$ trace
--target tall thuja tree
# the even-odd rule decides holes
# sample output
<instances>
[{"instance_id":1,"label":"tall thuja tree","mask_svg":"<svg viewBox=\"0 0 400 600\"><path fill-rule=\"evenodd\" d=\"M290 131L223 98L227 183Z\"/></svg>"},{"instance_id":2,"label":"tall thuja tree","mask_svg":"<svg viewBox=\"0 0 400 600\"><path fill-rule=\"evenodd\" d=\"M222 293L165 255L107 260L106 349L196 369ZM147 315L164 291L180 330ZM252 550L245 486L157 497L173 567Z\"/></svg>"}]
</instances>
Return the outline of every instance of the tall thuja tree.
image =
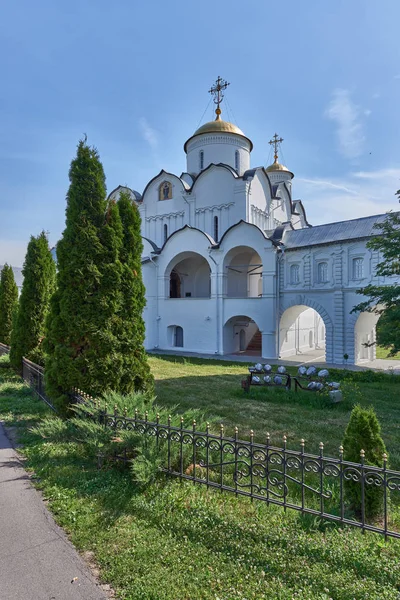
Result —
<instances>
[{"instance_id":1,"label":"tall thuja tree","mask_svg":"<svg viewBox=\"0 0 400 600\"><path fill-rule=\"evenodd\" d=\"M379 251L381 259L376 268L376 274L380 279L387 278L384 285L372 283L356 292L368 298L353 308L352 312L364 311L371 312L381 315L377 328L377 342L389 350L389 356L393 356L400 351L400 212L390 212L385 220L375 226L376 234L367 244L368 249ZM396 193L400 197L400 190Z\"/></svg>"},{"instance_id":2,"label":"tall thuja tree","mask_svg":"<svg viewBox=\"0 0 400 600\"><path fill-rule=\"evenodd\" d=\"M107 207L104 171L96 149L89 147L83 139L78 145L76 158L72 161L69 174L70 186L67 194L66 227L57 246L57 289L52 298L45 341L46 359L46 391L60 408L66 410L70 400L69 393L73 387L77 387L96 397L109 390L117 390L121 374L121 361L118 355L116 331L116 319L120 312L121 296L120 292L122 268L118 258L121 241L121 226L116 206Z\"/></svg>"},{"instance_id":3,"label":"tall thuja tree","mask_svg":"<svg viewBox=\"0 0 400 600\"><path fill-rule=\"evenodd\" d=\"M9 346L11 342L11 336L13 324L13 319L15 322L15 313L18 307L18 289L14 278L14 274L11 266L5 264L1 272L0 283L0 342Z\"/></svg>"},{"instance_id":4,"label":"tall thuja tree","mask_svg":"<svg viewBox=\"0 0 400 600\"><path fill-rule=\"evenodd\" d=\"M19 308L11 338L10 362L15 368L20 370L23 356L39 364L44 364L44 354L42 344L45 331L45 322L49 309L50 299L55 289L56 266L51 254L46 233L42 232L38 237L31 236L27 249L23 270L24 279L19 302Z\"/></svg>"},{"instance_id":5,"label":"tall thuja tree","mask_svg":"<svg viewBox=\"0 0 400 600\"><path fill-rule=\"evenodd\" d=\"M142 313L146 303L145 296L145 287L142 279L141 258L143 247L141 232L141 219L137 207L132 201L127 193L122 192L119 197L118 204L119 214L121 219L123 232L123 242L120 254L123 270L122 284L121 288L123 296L122 315L122 325L119 337L119 345L123 361L123 372L120 384L120 392L125 394L135 391L151 391L154 384L144 347L145 327Z\"/></svg>"}]
</instances>

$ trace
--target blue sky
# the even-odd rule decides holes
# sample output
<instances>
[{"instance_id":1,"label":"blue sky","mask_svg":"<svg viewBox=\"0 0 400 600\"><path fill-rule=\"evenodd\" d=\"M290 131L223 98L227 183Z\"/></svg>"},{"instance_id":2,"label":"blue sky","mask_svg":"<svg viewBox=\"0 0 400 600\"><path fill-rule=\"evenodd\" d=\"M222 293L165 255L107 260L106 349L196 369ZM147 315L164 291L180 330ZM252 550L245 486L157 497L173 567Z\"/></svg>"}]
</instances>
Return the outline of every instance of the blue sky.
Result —
<instances>
[{"instance_id":1,"label":"blue sky","mask_svg":"<svg viewBox=\"0 0 400 600\"><path fill-rule=\"evenodd\" d=\"M108 191L123 183L140 191L161 168L180 174L186 168L183 144L197 127L209 101L208 89L219 74L231 82L222 118L233 121L253 140L252 166L269 164L272 160L268 141L276 130L284 139L283 160L294 173L294 196L304 201L309 221L314 224L376 214L398 207L395 191L400 188L400 59L398 32L400 4L397 0L350 0L320 1L221 0L217 2L111 0L19 0L0 3L0 60L2 84L0 90L0 263L22 264L29 236L46 229L54 245L64 228L65 196L68 186L68 169L79 138L86 132L89 143L98 147L106 173ZM213 107L210 103L202 122L213 118Z\"/></svg>"}]
</instances>

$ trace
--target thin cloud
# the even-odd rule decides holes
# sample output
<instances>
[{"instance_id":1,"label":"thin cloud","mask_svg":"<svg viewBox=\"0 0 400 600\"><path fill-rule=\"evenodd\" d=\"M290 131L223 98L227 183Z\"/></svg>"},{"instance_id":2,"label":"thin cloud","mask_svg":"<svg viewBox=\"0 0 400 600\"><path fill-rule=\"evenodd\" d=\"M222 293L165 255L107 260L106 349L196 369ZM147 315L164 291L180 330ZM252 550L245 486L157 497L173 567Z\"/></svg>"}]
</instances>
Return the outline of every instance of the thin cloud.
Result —
<instances>
[{"instance_id":1,"label":"thin cloud","mask_svg":"<svg viewBox=\"0 0 400 600\"><path fill-rule=\"evenodd\" d=\"M145 117L143 117L139 120L139 124L143 138L148 144L153 151L157 151L159 143L157 131L153 128L150 125Z\"/></svg>"},{"instance_id":2,"label":"thin cloud","mask_svg":"<svg viewBox=\"0 0 400 600\"><path fill-rule=\"evenodd\" d=\"M362 154L365 140L365 137L360 117L362 113L361 108L352 102L349 90L342 89L338 89L333 92L333 97L325 113L328 118L336 123L337 127L337 134L339 150L345 158L353 159L358 157Z\"/></svg>"},{"instance_id":3,"label":"thin cloud","mask_svg":"<svg viewBox=\"0 0 400 600\"><path fill-rule=\"evenodd\" d=\"M400 169L391 169L385 168L380 170L352 172L340 179L325 180L310 178L296 178L297 183L296 187L297 197L302 197L309 221L314 225L385 213L390 210L398 210L398 202L394 194L399 189Z\"/></svg>"}]
</instances>

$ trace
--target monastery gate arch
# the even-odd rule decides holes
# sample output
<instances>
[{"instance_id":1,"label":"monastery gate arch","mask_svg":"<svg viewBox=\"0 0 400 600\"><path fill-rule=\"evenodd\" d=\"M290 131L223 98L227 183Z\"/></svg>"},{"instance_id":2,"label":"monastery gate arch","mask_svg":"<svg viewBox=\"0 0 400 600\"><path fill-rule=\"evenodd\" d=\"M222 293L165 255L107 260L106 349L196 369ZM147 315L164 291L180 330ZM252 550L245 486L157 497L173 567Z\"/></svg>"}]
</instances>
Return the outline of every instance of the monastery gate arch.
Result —
<instances>
[{"instance_id":1,"label":"monastery gate arch","mask_svg":"<svg viewBox=\"0 0 400 600\"><path fill-rule=\"evenodd\" d=\"M290 327L301 314L308 309L313 309L318 315L324 324L322 329L321 324L317 322L316 327L317 334L321 339L323 332L325 335L325 360L329 363L334 363L334 329L333 322L327 310L318 302L304 295L299 294L293 297L284 299L279 311L279 321L277 326L279 327L278 346L278 354L285 342L281 338ZM309 346L315 345L317 340L309 338ZM322 340L319 340L321 348L323 345Z\"/></svg>"},{"instance_id":2,"label":"monastery gate arch","mask_svg":"<svg viewBox=\"0 0 400 600\"><path fill-rule=\"evenodd\" d=\"M349 362L356 364L365 360L371 361L376 359L376 326L380 317L380 314L366 312L351 313L347 322L346 334L347 350L349 357Z\"/></svg>"}]
</instances>

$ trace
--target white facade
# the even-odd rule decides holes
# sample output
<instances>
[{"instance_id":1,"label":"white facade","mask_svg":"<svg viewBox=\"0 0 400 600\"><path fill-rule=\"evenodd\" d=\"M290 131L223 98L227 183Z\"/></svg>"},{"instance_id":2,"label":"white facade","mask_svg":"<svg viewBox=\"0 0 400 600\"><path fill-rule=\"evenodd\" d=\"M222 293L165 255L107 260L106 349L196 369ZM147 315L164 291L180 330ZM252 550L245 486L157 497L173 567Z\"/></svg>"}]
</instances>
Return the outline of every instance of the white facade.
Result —
<instances>
[{"instance_id":1,"label":"white facade","mask_svg":"<svg viewBox=\"0 0 400 600\"><path fill-rule=\"evenodd\" d=\"M360 299L355 290L377 280L375 270L379 255L365 247L376 222L382 221L385 215L314 227L308 224L302 202L292 200L292 172L276 162L266 169L262 167L252 169L250 164L251 142L237 127L218 119L202 126L186 143L187 168L181 177L162 171L148 183L142 195L131 190L132 200L136 202L141 213L144 244L143 261L143 277L146 288L147 305L144 312L147 349L179 350L217 355L251 351L267 359L302 354L312 349L319 349L329 363L343 364L345 354L349 355L349 363L373 359L376 317L368 313L356 315L350 312ZM117 188L110 196L115 197L122 188Z\"/></svg>"}]
</instances>

